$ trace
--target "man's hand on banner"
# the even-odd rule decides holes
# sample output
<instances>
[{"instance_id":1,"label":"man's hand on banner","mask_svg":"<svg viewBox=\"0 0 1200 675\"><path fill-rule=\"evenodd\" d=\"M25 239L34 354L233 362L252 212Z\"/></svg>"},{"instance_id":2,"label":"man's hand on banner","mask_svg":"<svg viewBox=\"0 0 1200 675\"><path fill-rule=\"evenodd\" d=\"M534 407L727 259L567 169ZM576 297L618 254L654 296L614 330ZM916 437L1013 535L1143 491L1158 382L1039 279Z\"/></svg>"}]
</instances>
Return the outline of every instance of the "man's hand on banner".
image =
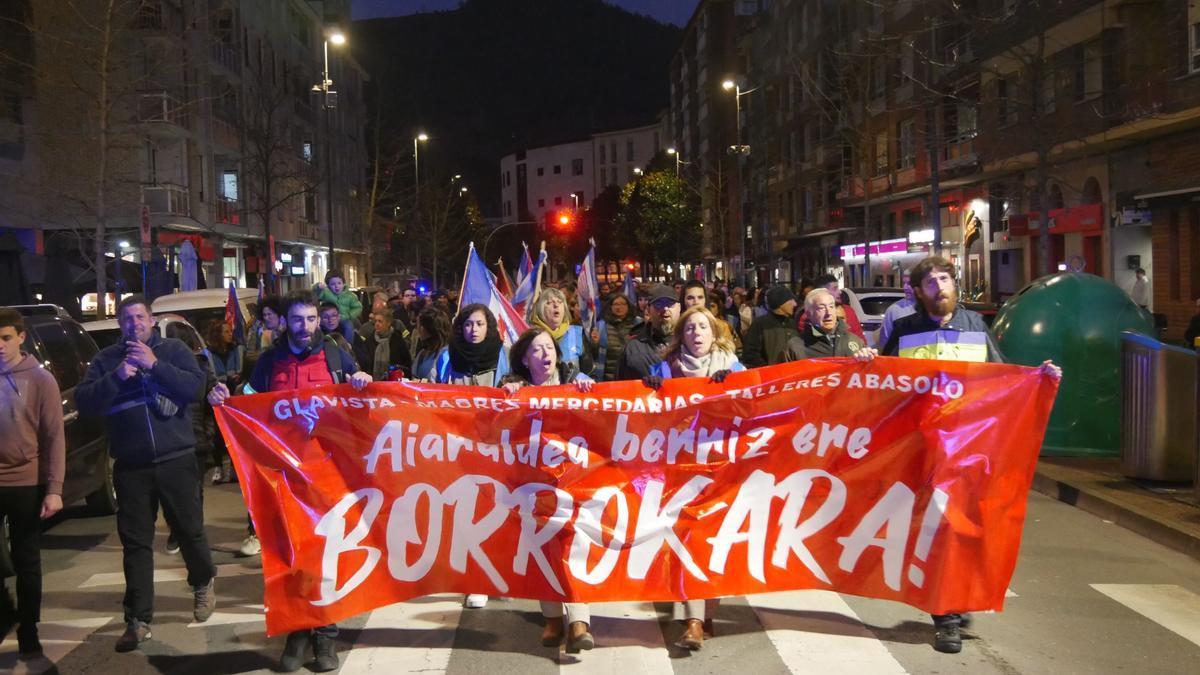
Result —
<instances>
[{"instance_id":1,"label":"man's hand on banner","mask_svg":"<svg viewBox=\"0 0 1200 675\"><path fill-rule=\"evenodd\" d=\"M663 383L663 378L655 375L648 375L642 379L642 383L647 387L656 390L660 389Z\"/></svg>"},{"instance_id":2,"label":"man's hand on banner","mask_svg":"<svg viewBox=\"0 0 1200 675\"><path fill-rule=\"evenodd\" d=\"M728 369L724 369L713 372L710 378L711 382L718 383L722 383L728 376L732 371Z\"/></svg>"},{"instance_id":3,"label":"man's hand on banner","mask_svg":"<svg viewBox=\"0 0 1200 675\"><path fill-rule=\"evenodd\" d=\"M229 398L231 394L227 386L223 383L218 382L208 394L206 398L207 402L213 406L219 406L224 404Z\"/></svg>"},{"instance_id":4,"label":"man's hand on banner","mask_svg":"<svg viewBox=\"0 0 1200 675\"><path fill-rule=\"evenodd\" d=\"M575 385L578 391L583 392L591 392L595 383L592 379L581 379L575 381Z\"/></svg>"},{"instance_id":5,"label":"man's hand on banner","mask_svg":"<svg viewBox=\"0 0 1200 675\"><path fill-rule=\"evenodd\" d=\"M878 351L873 348L863 348L853 354L855 359L861 362L867 362L871 361L879 355Z\"/></svg>"},{"instance_id":6,"label":"man's hand on banner","mask_svg":"<svg viewBox=\"0 0 1200 675\"><path fill-rule=\"evenodd\" d=\"M505 392L508 397L510 397L514 395L521 389L522 385L520 382L508 382L501 387Z\"/></svg>"},{"instance_id":7,"label":"man's hand on banner","mask_svg":"<svg viewBox=\"0 0 1200 675\"><path fill-rule=\"evenodd\" d=\"M360 390L364 388L369 384L373 382L372 376L362 371L351 374L350 376L348 382L356 389Z\"/></svg>"},{"instance_id":8,"label":"man's hand on banner","mask_svg":"<svg viewBox=\"0 0 1200 675\"><path fill-rule=\"evenodd\" d=\"M1061 379L1062 375L1062 369L1050 360L1045 360L1040 366L1040 371L1044 374L1056 379Z\"/></svg>"}]
</instances>

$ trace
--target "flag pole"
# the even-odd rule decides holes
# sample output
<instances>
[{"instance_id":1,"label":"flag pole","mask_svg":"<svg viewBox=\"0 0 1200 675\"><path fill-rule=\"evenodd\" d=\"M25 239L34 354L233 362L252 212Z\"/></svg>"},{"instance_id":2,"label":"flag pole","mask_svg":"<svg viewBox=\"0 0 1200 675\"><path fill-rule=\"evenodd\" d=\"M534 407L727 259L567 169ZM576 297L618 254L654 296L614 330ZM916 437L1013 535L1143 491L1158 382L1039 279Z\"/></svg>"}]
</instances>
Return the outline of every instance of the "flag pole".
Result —
<instances>
[{"instance_id":1,"label":"flag pole","mask_svg":"<svg viewBox=\"0 0 1200 675\"><path fill-rule=\"evenodd\" d=\"M465 284L472 257L474 254L474 245L473 241L470 241L462 278L458 299L460 304L465 292ZM461 310L461 307L455 309Z\"/></svg>"}]
</instances>

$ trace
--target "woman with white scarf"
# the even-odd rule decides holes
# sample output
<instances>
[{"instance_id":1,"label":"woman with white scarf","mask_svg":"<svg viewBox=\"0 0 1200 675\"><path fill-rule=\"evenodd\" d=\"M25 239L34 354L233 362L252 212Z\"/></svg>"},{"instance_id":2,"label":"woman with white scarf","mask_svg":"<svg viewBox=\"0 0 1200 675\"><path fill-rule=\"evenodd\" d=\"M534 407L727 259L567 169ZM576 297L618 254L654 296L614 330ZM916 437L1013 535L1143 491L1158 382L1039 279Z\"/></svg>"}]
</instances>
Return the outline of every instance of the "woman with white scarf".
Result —
<instances>
[{"instance_id":1,"label":"woman with white scarf","mask_svg":"<svg viewBox=\"0 0 1200 675\"><path fill-rule=\"evenodd\" d=\"M524 386L551 386L572 382L581 393L591 391L594 381L569 362L561 361L555 340L547 329L537 326L526 330L513 345L510 354L510 374L503 388L510 396ZM546 621L541 640L543 646L557 648L566 640L566 652L571 655L594 648L595 641L590 631L590 612L587 603L566 603L541 601L541 610Z\"/></svg>"},{"instance_id":2,"label":"woman with white scarf","mask_svg":"<svg viewBox=\"0 0 1200 675\"><path fill-rule=\"evenodd\" d=\"M562 362L574 364L580 373L591 373L594 364L590 345L587 341L581 326L571 324L568 301L564 293L557 288L543 288L531 309L531 326L537 326L546 330L554 340Z\"/></svg>"},{"instance_id":3,"label":"woman with white scarf","mask_svg":"<svg viewBox=\"0 0 1200 675\"><path fill-rule=\"evenodd\" d=\"M730 373L747 370L737 358L732 334L728 324L717 318L704 306L696 306L685 311L677 322L673 338L662 361L652 374L643 379L643 383L654 389L661 387L663 380L678 377L702 377L721 383ZM678 647L692 651L701 649L706 632L712 635L712 619L720 599L705 600L692 600L674 604L674 619L684 624L684 632L676 643Z\"/></svg>"}]
</instances>

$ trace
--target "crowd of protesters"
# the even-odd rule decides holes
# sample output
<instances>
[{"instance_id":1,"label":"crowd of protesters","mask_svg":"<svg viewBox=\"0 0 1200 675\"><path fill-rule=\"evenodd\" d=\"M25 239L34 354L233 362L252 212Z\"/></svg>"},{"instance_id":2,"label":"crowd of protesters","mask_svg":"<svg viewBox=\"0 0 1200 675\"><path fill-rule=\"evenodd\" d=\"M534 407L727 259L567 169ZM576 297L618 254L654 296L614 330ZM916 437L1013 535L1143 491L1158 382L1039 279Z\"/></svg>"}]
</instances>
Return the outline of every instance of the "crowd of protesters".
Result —
<instances>
[{"instance_id":1,"label":"crowd of protesters","mask_svg":"<svg viewBox=\"0 0 1200 675\"><path fill-rule=\"evenodd\" d=\"M494 314L483 304L459 306L456 292L434 292L424 297L413 288L359 298L335 269L310 291L260 300L244 337L222 322L206 328L208 347L157 334L147 301L136 294L121 300L116 313L124 340L99 352L75 392L79 413L106 419L119 503L117 529L123 549L126 589L123 603L126 628L114 647L131 652L153 636L153 539L160 506L170 528L167 552L183 554L196 622L208 620L216 604L214 565L204 526L202 483L207 462L196 450L205 438L212 442L213 483L237 479L223 442L211 426L211 406L222 406L231 396L346 382L360 389L371 382L413 380L464 386L501 387L510 394L525 386L571 385L588 392L597 381L638 380L654 390L675 377L702 377L720 383L733 372L807 358L846 357L869 360L880 354L916 357L921 336L941 330L983 334L979 360L1003 361L980 316L958 305L957 272L950 261L931 256L904 274L907 298L886 315L879 350L869 347L856 313L847 307L834 276L756 289L692 281L643 285L627 296L622 285L601 283L598 316L585 330L574 285L547 283L528 309L529 330L506 347ZM41 654L36 628L42 596L37 522L62 509L63 442L61 398L53 378L20 350L25 328L20 313L0 308L0 369L8 382L3 401L20 415L0 420L0 433L17 445L0 453L0 515L9 519L17 578L17 607L0 592L0 640L15 624L22 656ZM543 645L575 653L595 647L587 604L543 602ZM298 671L311 649L310 669L320 672L337 669L336 624L288 635L279 663L280 671ZM682 626L676 645L689 650L701 649L719 602L710 600L676 603L674 617ZM957 653L969 615L934 616L936 649ZM261 548L251 521L241 555L256 556ZM489 596L470 593L463 602L467 609L485 608ZM1056 377L1062 372L1048 362L1042 366Z\"/></svg>"}]
</instances>

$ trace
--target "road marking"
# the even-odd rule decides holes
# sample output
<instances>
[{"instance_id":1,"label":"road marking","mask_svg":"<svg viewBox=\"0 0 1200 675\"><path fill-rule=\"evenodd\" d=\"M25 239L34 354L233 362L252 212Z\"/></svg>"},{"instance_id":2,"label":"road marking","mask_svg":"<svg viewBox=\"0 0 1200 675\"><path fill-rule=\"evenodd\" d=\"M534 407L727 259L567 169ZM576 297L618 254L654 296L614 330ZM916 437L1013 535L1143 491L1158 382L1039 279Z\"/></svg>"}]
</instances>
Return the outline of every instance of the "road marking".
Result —
<instances>
[{"instance_id":1,"label":"road marking","mask_svg":"<svg viewBox=\"0 0 1200 675\"><path fill-rule=\"evenodd\" d=\"M47 672L54 672L52 664L65 657L88 637L114 620L112 616L52 621L43 621L38 624L40 641L43 647L44 658L21 662L17 658L17 640L12 636L0 646L0 671L16 674Z\"/></svg>"},{"instance_id":2,"label":"road marking","mask_svg":"<svg viewBox=\"0 0 1200 675\"><path fill-rule=\"evenodd\" d=\"M582 665L587 672L617 674L670 673L673 669L669 651L665 644L659 622L659 616L652 602L613 602L592 605L590 630L596 641L595 649L572 656L562 651L559 656L560 673L577 673L580 669L577 664Z\"/></svg>"},{"instance_id":3,"label":"road marking","mask_svg":"<svg viewBox=\"0 0 1200 675\"><path fill-rule=\"evenodd\" d=\"M887 673L899 674L907 673L882 642L868 629L844 599L834 592L807 590L745 596L755 610L760 622L783 662L792 673L861 673L875 675Z\"/></svg>"},{"instance_id":4,"label":"road marking","mask_svg":"<svg viewBox=\"0 0 1200 675\"><path fill-rule=\"evenodd\" d=\"M78 587L84 588L125 585L125 581L123 572L96 573ZM261 575L261 568L249 567L239 564L225 564L217 566L217 578L253 575ZM154 574L154 583L169 581L186 581L187 575L187 568L169 568L167 569L155 569Z\"/></svg>"},{"instance_id":5,"label":"road marking","mask_svg":"<svg viewBox=\"0 0 1200 675\"><path fill-rule=\"evenodd\" d=\"M1200 596L1178 585L1162 584L1091 584L1092 588L1195 644L1200 646Z\"/></svg>"},{"instance_id":6,"label":"road marking","mask_svg":"<svg viewBox=\"0 0 1200 675\"><path fill-rule=\"evenodd\" d=\"M445 594L421 598L391 605L372 611L359 635L359 642L345 655L339 674L352 675L358 673L444 673L448 667L462 611L462 596ZM394 646L395 639L387 637L388 628L405 631L405 646ZM393 643L385 646L380 643Z\"/></svg>"},{"instance_id":7,"label":"road marking","mask_svg":"<svg viewBox=\"0 0 1200 675\"><path fill-rule=\"evenodd\" d=\"M263 604L236 605L231 609L244 611L215 611L208 620L202 623L193 621L186 626L190 628L201 628L226 625L261 622L265 622L265 608Z\"/></svg>"}]
</instances>

